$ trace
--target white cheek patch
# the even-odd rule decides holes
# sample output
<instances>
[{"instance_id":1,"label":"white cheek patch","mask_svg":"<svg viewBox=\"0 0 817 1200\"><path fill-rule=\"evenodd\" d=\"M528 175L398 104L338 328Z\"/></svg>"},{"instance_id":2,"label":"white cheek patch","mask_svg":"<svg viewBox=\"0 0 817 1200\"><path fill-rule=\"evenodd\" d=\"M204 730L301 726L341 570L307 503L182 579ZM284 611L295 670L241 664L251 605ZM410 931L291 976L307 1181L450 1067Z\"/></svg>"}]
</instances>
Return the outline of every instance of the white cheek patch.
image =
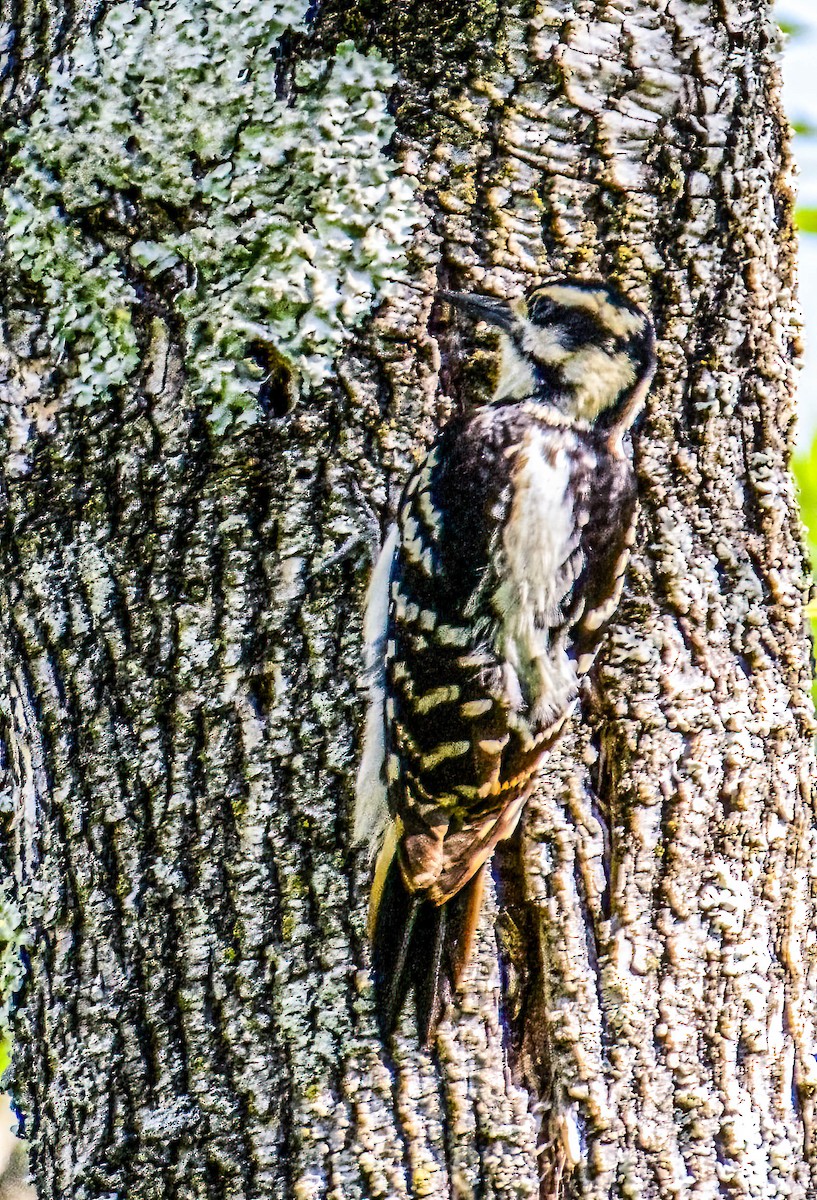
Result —
<instances>
[{"instance_id":1,"label":"white cheek patch","mask_svg":"<svg viewBox=\"0 0 817 1200\"><path fill-rule=\"evenodd\" d=\"M558 326L538 326L529 323L525 329L523 339L523 350L536 361L548 365L557 366L565 362L569 357L571 352L562 345L557 336Z\"/></svg>"},{"instance_id":2,"label":"white cheek patch","mask_svg":"<svg viewBox=\"0 0 817 1200\"><path fill-rule=\"evenodd\" d=\"M562 378L575 396L574 413L580 419L592 421L617 398L624 389L632 387L636 377L634 364L627 353L609 354L597 346L589 346L572 355L562 368Z\"/></svg>"},{"instance_id":3,"label":"white cheek patch","mask_svg":"<svg viewBox=\"0 0 817 1200\"><path fill-rule=\"evenodd\" d=\"M515 347L509 338L503 336L501 340L502 351L498 379L493 399L524 399L534 394L536 386L534 373L531 364Z\"/></svg>"}]
</instances>

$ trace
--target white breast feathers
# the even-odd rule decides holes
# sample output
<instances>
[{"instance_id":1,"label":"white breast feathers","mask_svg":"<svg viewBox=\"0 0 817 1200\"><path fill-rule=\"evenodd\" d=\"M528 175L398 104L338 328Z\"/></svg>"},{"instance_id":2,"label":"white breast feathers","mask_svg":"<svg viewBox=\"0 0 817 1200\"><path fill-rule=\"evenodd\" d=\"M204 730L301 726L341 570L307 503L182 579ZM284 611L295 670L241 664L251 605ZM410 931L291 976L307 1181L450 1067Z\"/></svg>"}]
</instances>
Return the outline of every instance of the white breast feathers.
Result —
<instances>
[{"instance_id":1,"label":"white breast feathers","mask_svg":"<svg viewBox=\"0 0 817 1200\"><path fill-rule=\"evenodd\" d=\"M493 596L493 607L501 619L496 648L518 673L527 709L526 718L535 729L546 725L566 709L576 692L576 670L567 655L564 637L554 633L561 627L564 598L575 576L576 562L570 563L578 541L570 490L570 462L567 450L534 426L526 433L514 463L513 500L502 538L502 561L499 565L500 582Z\"/></svg>"}]
</instances>

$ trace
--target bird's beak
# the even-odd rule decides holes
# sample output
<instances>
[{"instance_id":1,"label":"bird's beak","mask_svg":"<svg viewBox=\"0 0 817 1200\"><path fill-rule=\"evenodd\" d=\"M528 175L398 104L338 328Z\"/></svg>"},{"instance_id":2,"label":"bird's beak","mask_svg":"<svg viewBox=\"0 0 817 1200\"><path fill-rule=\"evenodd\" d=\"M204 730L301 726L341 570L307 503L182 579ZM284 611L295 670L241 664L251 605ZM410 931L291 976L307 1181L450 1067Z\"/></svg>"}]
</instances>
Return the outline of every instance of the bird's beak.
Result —
<instances>
[{"instance_id":1,"label":"bird's beak","mask_svg":"<svg viewBox=\"0 0 817 1200\"><path fill-rule=\"evenodd\" d=\"M492 297L474 293L462 292L441 291L437 294L446 302L464 309L472 314L475 319L485 321L509 332L515 323L517 318L510 304L506 301Z\"/></svg>"}]
</instances>

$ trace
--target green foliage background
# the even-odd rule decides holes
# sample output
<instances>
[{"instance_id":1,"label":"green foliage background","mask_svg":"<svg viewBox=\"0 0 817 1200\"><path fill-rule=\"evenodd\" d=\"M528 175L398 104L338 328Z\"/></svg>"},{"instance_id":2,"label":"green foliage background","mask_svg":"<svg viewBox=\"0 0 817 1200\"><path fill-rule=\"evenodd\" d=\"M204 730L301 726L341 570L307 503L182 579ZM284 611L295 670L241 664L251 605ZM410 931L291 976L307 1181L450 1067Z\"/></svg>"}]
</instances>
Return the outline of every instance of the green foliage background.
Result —
<instances>
[{"instance_id":1,"label":"green foliage background","mask_svg":"<svg viewBox=\"0 0 817 1200\"><path fill-rule=\"evenodd\" d=\"M817 564L817 436L809 449L795 454L792 465L799 488L801 513L807 533L807 543L813 573ZM777 21L784 36L783 70L786 74L786 45L788 41L801 39L813 32L811 22L807 25L785 13L786 4L781 3ZM794 159L799 159L798 149L817 135L817 128L810 116L790 112L790 125L794 140ZM796 209L795 219L801 238L813 237L817 232L817 207L802 205ZM812 636L817 644L817 599L812 598L808 611L812 626ZM801 407L814 400L806 394L801 380L799 400ZM817 705L817 681L812 690ZM808 98L798 92L798 102ZM802 83L797 86L802 90Z\"/></svg>"},{"instance_id":2,"label":"green foliage background","mask_svg":"<svg viewBox=\"0 0 817 1200\"><path fill-rule=\"evenodd\" d=\"M793 469L799 486L801 510L808 537L808 548L813 570L817 561L817 439L816 437L807 453L796 455L793 461ZM817 645L817 598L813 597L808 609L812 625L812 635ZM817 680L813 686L814 699L817 705Z\"/></svg>"}]
</instances>

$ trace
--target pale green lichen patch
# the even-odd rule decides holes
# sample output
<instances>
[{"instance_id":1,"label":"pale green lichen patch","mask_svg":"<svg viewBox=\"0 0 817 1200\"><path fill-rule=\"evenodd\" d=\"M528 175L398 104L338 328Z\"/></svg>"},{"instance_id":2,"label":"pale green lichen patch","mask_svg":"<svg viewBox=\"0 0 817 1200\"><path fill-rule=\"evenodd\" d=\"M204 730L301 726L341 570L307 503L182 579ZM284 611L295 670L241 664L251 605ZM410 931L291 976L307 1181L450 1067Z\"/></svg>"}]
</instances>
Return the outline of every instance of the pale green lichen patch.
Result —
<instances>
[{"instance_id":1,"label":"pale green lichen patch","mask_svg":"<svg viewBox=\"0 0 817 1200\"><path fill-rule=\"evenodd\" d=\"M0 890L0 1076L4 1073L8 1064L10 1039L9 1030L9 1020L14 992L19 987L22 977L22 966L20 950L26 939L20 927L20 915L16 905L11 901L4 890Z\"/></svg>"},{"instance_id":2,"label":"pale green lichen patch","mask_svg":"<svg viewBox=\"0 0 817 1200\"><path fill-rule=\"evenodd\" d=\"M340 44L332 61L303 62L296 74L291 98L282 97L276 71L282 35L303 23L304 0L154 0L116 5L50 77L40 107L19 137L14 184L4 193L8 253L24 279L43 289L51 358L64 367L72 400L86 402L127 380L140 361L134 319L140 282L158 290L184 324L190 388L206 404L215 427L256 420L258 392L271 360L283 360L307 389L323 383L343 342L391 282L404 276L404 250L422 216L411 186L384 151L394 129L386 104L395 74L378 53L359 54L350 42Z\"/></svg>"},{"instance_id":3,"label":"pale green lichen patch","mask_svg":"<svg viewBox=\"0 0 817 1200\"><path fill-rule=\"evenodd\" d=\"M111 386L124 383L139 361L130 309L137 296L122 273L115 254L106 252L103 246L83 238L78 228L70 224L62 207L58 183L37 162L32 151L27 150L17 157L26 164L17 189L4 192L7 252L29 281L41 287L46 309L45 325L52 363L59 365L69 358L71 365L70 395L81 405Z\"/></svg>"}]
</instances>

